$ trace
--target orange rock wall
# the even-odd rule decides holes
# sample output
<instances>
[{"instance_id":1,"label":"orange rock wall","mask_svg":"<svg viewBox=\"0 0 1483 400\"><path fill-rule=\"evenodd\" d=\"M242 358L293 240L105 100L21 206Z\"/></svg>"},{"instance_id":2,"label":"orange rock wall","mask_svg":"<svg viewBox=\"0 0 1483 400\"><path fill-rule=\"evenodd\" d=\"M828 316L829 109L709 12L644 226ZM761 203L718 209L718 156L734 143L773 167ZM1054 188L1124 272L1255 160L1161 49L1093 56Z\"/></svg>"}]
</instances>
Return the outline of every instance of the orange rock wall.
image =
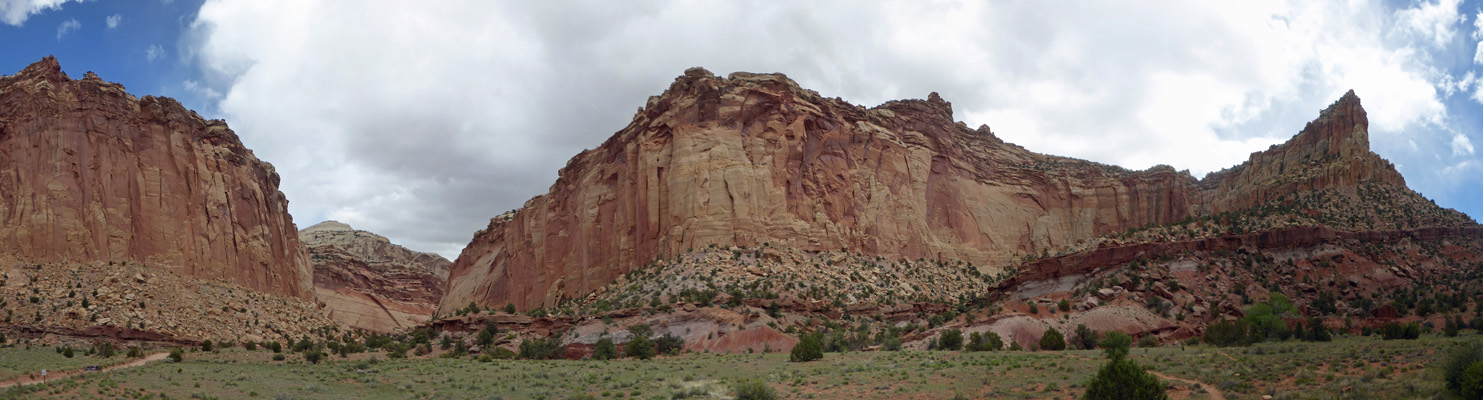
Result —
<instances>
[{"instance_id":1,"label":"orange rock wall","mask_svg":"<svg viewBox=\"0 0 1483 400\"><path fill-rule=\"evenodd\" d=\"M82 80L70 80L50 56L15 75L0 77L0 256L22 261L141 261L153 268L186 277L223 280L267 293L312 300L311 271L304 247L300 244L283 194L276 189L280 179L270 164L258 160L222 121L208 121L171 99L148 96L140 99L126 93L121 85L105 82L90 73Z\"/></svg>"}]
</instances>

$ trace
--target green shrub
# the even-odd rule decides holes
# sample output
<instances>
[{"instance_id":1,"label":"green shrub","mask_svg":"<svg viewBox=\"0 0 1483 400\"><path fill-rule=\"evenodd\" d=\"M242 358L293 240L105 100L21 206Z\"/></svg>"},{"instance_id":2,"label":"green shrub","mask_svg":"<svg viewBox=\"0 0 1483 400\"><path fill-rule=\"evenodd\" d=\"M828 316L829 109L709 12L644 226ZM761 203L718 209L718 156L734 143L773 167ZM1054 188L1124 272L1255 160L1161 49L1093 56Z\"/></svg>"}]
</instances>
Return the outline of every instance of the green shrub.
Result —
<instances>
[{"instance_id":1,"label":"green shrub","mask_svg":"<svg viewBox=\"0 0 1483 400\"><path fill-rule=\"evenodd\" d=\"M656 355L657 351L655 343L646 336L633 336L625 346L625 356L643 360L647 360L652 358Z\"/></svg>"},{"instance_id":2,"label":"green shrub","mask_svg":"<svg viewBox=\"0 0 1483 400\"><path fill-rule=\"evenodd\" d=\"M683 339L668 333L654 340L654 341L658 354L669 355L678 355L683 350L685 343Z\"/></svg>"},{"instance_id":3,"label":"green shrub","mask_svg":"<svg viewBox=\"0 0 1483 400\"><path fill-rule=\"evenodd\" d=\"M139 358L144 356L142 348L138 346L131 346L127 351L126 356L130 358Z\"/></svg>"},{"instance_id":4,"label":"green shrub","mask_svg":"<svg viewBox=\"0 0 1483 400\"><path fill-rule=\"evenodd\" d=\"M275 353L282 353L282 344L277 341L271 341L266 343L266 347L270 350Z\"/></svg>"},{"instance_id":5,"label":"green shrub","mask_svg":"<svg viewBox=\"0 0 1483 400\"><path fill-rule=\"evenodd\" d=\"M212 341L208 339L208 340L203 341L201 345L201 351L208 352L212 351L214 346Z\"/></svg>"},{"instance_id":6,"label":"green shrub","mask_svg":"<svg viewBox=\"0 0 1483 400\"><path fill-rule=\"evenodd\" d=\"M273 362L274 361L284 361L286 358L284 354L280 353L276 354L272 357Z\"/></svg>"},{"instance_id":7,"label":"green shrub","mask_svg":"<svg viewBox=\"0 0 1483 400\"><path fill-rule=\"evenodd\" d=\"M1483 360L1472 364L1461 374L1457 394L1464 399L1483 399Z\"/></svg>"},{"instance_id":8,"label":"green shrub","mask_svg":"<svg viewBox=\"0 0 1483 400\"><path fill-rule=\"evenodd\" d=\"M1081 398L1091 400L1116 399L1147 399L1164 400L1168 399L1165 385L1134 362L1126 358L1131 341L1130 337L1119 332L1109 332L1100 344L1109 360L1086 385L1087 389Z\"/></svg>"},{"instance_id":9,"label":"green shrub","mask_svg":"<svg viewBox=\"0 0 1483 400\"><path fill-rule=\"evenodd\" d=\"M1444 379L1447 389L1455 393L1462 394L1462 383L1465 372L1475 364L1483 361L1483 344L1475 344L1456 351L1450 356L1447 362L1443 367ZM1478 398L1464 396L1464 398Z\"/></svg>"},{"instance_id":10,"label":"green shrub","mask_svg":"<svg viewBox=\"0 0 1483 400\"><path fill-rule=\"evenodd\" d=\"M994 332L987 332L983 334L984 341L982 349L986 351L998 351L1004 349L1004 342L998 334Z\"/></svg>"},{"instance_id":11,"label":"green shrub","mask_svg":"<svg viewBox=\"0 0 1483 400\"><path fill-rule=\"evenodd\" d=\"M616 346L611 338L602 338L595 343L592 358L596 360L607 360L614 359L618 357Z\"/></svg>"},{"instance_id":12,"label":"green shrub","mask_svg":"<svg viewBox=\"0 0 1483 400\"><path fill-rule=\"evenodd\" d=\"M969 335L968 343L964 347L964 351L972 352L983 351L983 338L981 334L977 332L974 332Z\"/></svg>"},{"instance_id":13,"label":"green shrub","mask_svg":"<svg viewBox=\"0 0 1483 400\"><path fill-rule=\"evenodd\" d=\"M1203 342L1207 343L1213 346L1222 347L1236 346L1248 344L1246 340L1247 325L1245 321L1235 321L1221 320L1207 326L1202 338Z\"/></svg>"},{"instance_id":14,"label":"green shrub","mask_svg":"<svg viewBox=\"0 0 1483 400\"><path fill-rule=\"evenodd\" d=\"M485 349L484 352L496 359L507 360L516 358L517 354L511 350L501 347L495 347L492 349Z\"/></svg>"},{"instance_id":15,"label":"green shrub","mask_svg":"<svg viewBox=\"0 0 1483 400\"><path fill-rule=\"evenodd\" d=\"M1041 338L1039 344L1040 350L1053 351L1057 351L1064 350L1066 345L1062 334L1053 328L1048 328Z\"/></svg>"},{"instance_id":16,"label":"green shrub","mask_svg":"<svg viewBox=\"0 0 1483 400\"><path fill-rule=\"evenodd\" d=\"M168 358L172 361L177 363L183 361L183 356L184 352L182 348L172 348L169 353Z\"/></svg>"},{"instance_id":17,"label":"green shrub","mask_svg":"<svg viewBox=\"0 0 1483 400\"><path fill-rule=\"evenodd\" d=\"M1100 334L1096 331L1088 328L1083 324L1079 324L1075 330L1076 338L1076 347L1080 349L1095 349L1100 338Z\"/></svg>"},{"instance_id":18,"label":"green shrub","mask_svg":"<svg viewBox=\"0 0 1483 400\"><path fill-rule=\"evenodd\" d=\"M96 355L101 358L112 358L115 354L115 350L113 344L110 342L102 342L95 346L97 350Z\"/></svg>"},{"instance_id":19,"label":"green shrub","mask_svg":"<svg viewBox=\"0 0 1483 400\"><path fill-rule=\"evenodd\" d=\"M957 329L949 329L944 331L943 331L939 338L938 344L940 349L957 351L962 349L963 341L963 337L961 331Z\"/></svg>"},{"instance_id":20,"label":"green shrub","mask_svg":"<svg viewBox=\"0 0 1483 400\"><path fill-rule=\"evenodd\" d=\"M1147 334L1140 338L1137 345L1141 348L1147 348L1156 347L1160 344L1158 340L1153 334Z\"/></svg>"},{"instance_id":21,"label":"green shrub","mask_svg":"<svg viewBox=\"0 0 1483 400\"><path fill-rule=\"evenodd\" d=\"M65 346L62 351L62 355L67 358L73 358L74 356L74 349L70 346Z\"/></svg>"},{"instance_id":22,"label":"green shrub","mask_svg":"<svg viewBox=\"0 0 1483 400\"><path fill-rule=\"evenodd\" d=\"M779 397L771 387L760 381L752 380L744 380L733 385L733 393L737 400L775 400Z\"/></svg>"},{"instance_id":23,"label":"green shrub","mask_svg":"<svg viewBox=\"0 0 1483 400\"><path fill-rule=\"evenodd\" d=\"M496 325L493 323L488 323L484 328L479 331L476 338L477 343L481 346L487 346L491 344L498 333Z\"/></svg>"},{"instance_id":24,"label":"green shrub","mask_svg":"<svg viewBox=\"0 0 1483 400\"><path fill-rule=\"evenodd\" d=\"M526 359L555 359L564 356L563 347L560 338L554 336L542 339L527 339L521 342L520 347L519 358Z\"/></svg>"},{"instance_id":25,"label":"green shrub","mask_svg":"<svg viewBox=\"0 0 1483 400\"><path fill-rule=\"evenodd\" d=\"M1062 299L1058 304L1059 310L1063 312L1067 312L1071 310L1071 303L1066 299Z\"/></svg>"},{"instance_id":26,"label":"green shrub","mask_svg":"<svg viewBox=\"0 0 1483 400\"><path fill-rule=\"evenodd\" d=\"M244 344L245 349L249 351L253 351L257 350L257 343L255 342L249 341Z\"/></svg>"},{"instance_id":27,"label":"green shrub","mask_svg":"<svg viewBox=\"0 0 1483 400\"><path fill-rule=\"evenodd\" d=\"M1419 338L1420 334L1420 326L1416 323L1411 323L1403 324L1395 322L1388 322L1382 326L1382 338L1385 340L1392 340L1403 339L1410 340Z\"/></svg>"},{"instance_id":28,"label":"green shrub","mask_svg":"<svg viewBox=\"0 0 1483 400\"><path fill-rule=\"evenodd\" d=\"M303 352L304 360L313 364L317 364L321 362L325 357L325 353L321 352L316 349L311 349Z\"/></svg>"},{"instance_id":29,"label":"green shrub","mask_svg":"<svg viewBox=\"0 0 1483 400\"><path fill-rule=\"evenodd\" d=\"M821 339L818 334L805 334L800 336L800 341L794 346L790 352L790 362L804 362L818 360L823 357Z\"/></svg>"}]
</instances>

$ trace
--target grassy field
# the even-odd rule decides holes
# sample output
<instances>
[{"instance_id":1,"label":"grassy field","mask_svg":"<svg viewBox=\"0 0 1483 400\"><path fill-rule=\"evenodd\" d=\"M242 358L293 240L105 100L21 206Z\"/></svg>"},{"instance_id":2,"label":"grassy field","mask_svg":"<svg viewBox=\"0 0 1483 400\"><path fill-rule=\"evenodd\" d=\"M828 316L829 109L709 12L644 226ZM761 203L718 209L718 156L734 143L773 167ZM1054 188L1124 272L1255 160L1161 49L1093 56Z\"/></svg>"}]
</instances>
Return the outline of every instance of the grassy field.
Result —
<instances>
[{"instance_id":1,"label":"grassy field","mask_svg":"<svg viewBox=\"0 0 1483 400\"><path fill-rule=\"evenodd\" d=\"M783 353L735 355L695 354L645 361L496 361L483 363L466 359L387 359L379 353L358 354L316 365L304 363L299 355L289 355L287 361L271 361L272 353L235 348L212 353L187 353L184 363L154 363L141 367L89 375L42 387L12 390L11 396L69 399L102 398L162 399L166 398L383 399L555 399L578 398L617 399L730 398L732 384L744 380L762 380L787 399L867 399L872 398L947 399L961 393L964 398L1073 399L1081 394L1085 383L1104 361L1101 351L1029 352L879 352L827 354L821 362L789 363ZM1481 341L1477 334L1465 334L1455 339L1428 334L1415 341L1382 341L1377 338L1343 337L1331 343L1284 342L1233 348L1167 346L1133 350L1131 358L1155 372L1208 384L1230 399L1273 397L1277 399L1338 398L1445 398L1439 367L1451 349ZM57 366L80 365L48 350L9 349L0 350L0 360L22 359L33 366L55 361ZM1173 398L1207 399L1214 395L1191 382L1170 382Z\"/></svg>"},{"instance_id":2,"label":"grassy field","mask_svg":"<svg viewBox=\"0 0 1483 400\"><path fill-rule=\"evenodd\" d=\"M55 348L49 347L36 347L28 349L24 347L0 348L0 381L12 379L27 373L38 373L43 369L54 371L82 368L91 365L106 365L121 362L125 359L121 351L109 360L82 355L87 348L75 349L74 357L68 358L57 352Z\"/></svg>"}]
</instances>

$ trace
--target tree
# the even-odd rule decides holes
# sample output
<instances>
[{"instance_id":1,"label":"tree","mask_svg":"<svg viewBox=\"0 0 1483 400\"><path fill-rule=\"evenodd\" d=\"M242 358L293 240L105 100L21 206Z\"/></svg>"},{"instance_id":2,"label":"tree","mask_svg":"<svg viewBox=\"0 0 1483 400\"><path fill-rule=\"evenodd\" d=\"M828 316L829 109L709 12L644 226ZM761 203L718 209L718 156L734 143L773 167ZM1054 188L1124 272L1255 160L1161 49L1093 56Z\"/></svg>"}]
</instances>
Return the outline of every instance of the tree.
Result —
<instances>
[{"instance_id":1,"label":"tree","mask_svg":"<svg viewBox=\"0 0 1483 400\"><path fill-rule=\"evenodd\" d=\"M653 334L652 328L647 324L640 324L634 325L628 328L629 333L635 336L641 336L647 338Z\"/></svg>"},{"instance_id":2,"label":"tree","mask_svg":"<svg viewBox=\"0 0 1483 400\"><path fill-rule=\"evenodd\" d=\"M1081 398L1089 400L1116 399L1141 399L1168 400L1165 385L1134 362L1126 358L1132 338L1116 331L1107 333L1101 344L1109 360L1086 385L1088 389Z\"/></svg>"},{"instance_id":3,"label":"tree","mask_svg":"<svg viewBox=\"0 0 1483 400\"><path fill-rule=\"evenodd\" d=\"M1079 324L1075 330L1077 347L1081 349L1094 349L1100 339L1100 334L1096 331L1088 328L1083 324Z\"/></svg>"},{"instance_id":4,"label":"tree","mask_svg":"<svg viewBox=\"0 0 1483 400\"><path fill-rule=\"evenodd\" d=\"M1048 328L1041 338L1039 344L1040 349L1050 351L1057 351L1064 350L1066 345L1062 334L1053 328Z\"/></svg>"},{"instance_id":5,"label":"tree","mask_svg":"<svg viewBox=\"0 0 1483 400\"><path fill-rule=\"evenodd\" d=\"M310 349L303 352L303 356L306 361L312 364L318 364L324 359L325 353L320 351L316 348L314 349Z\"/></svg>"},{"instance_id":6,"label":"tree","mask_svg":"<svg viewBox=\"0 0 1483 400\"><path fill-rule=\"evenodd\" d=\"M1220 320L1206 327L1202 340L1206 343L1219 347L1227 347L1247 344L1246 337L1246 333L1248 329L1245 321L1236 321Z\"/></svg>"},{"instance_id":7,"label":"tree","mask_svg":"<svg viewBox=\"0 0 1483 400\"><path fill-rule=\"evenodd\" d=\"M977 332L974 332L970 334L968 342L965 346L965 351L974 352L983 351L983 338L981 334Z\"/></svg>"},{"instance_id":8,"label":"tree","mask_svg":"<svg viewBox=\"0 0 1483 400\"><path fill-rule=\"evenodd\" d=\"M800 336L800 341L794 346L790 352L790 362L804 362L818 360L823 357L821 338L816 334L805 334Z\"/></svg>"},{"instance_id":9,"label":"tree","mask_svg":"<svg viewBox=\"0 0 1483 400\"><path fill-rule=\"evenodd\" d=\"M656 347L653 342L645 336L634 335L625 346L625 355L642 360L652 359L656 354Z\"/></svg>"},{"instance_id":10,"label":"tree","mask_svg":"<svg viewBox=\"0 0 1483 400\"><path fill-rule=\"evenodd\" d=\"M172 348L169 353L168 358L174 362L178 363L183 361L183 353L184 353L183 349L176 347L178 348Z\"/></svg>"},{"instance_id":11,"label":"tree","mask_svg":"<svg viewBox=\"0 0 1483 400\"><path fill-rule=\"evenodd\" d=\"M492 343L498 331L496 324L491 322L486 324L484 328L480 330L476 338L477 342L480 346L487 346Z\"/></svg>"},{"instance_id":12,"label":"tree","mask_svg":"<svg viewBox=\"0 0 1483 400\"><path fill-rule=\"evenodd\" d=\"M213 350L213 343L210 339L203 341L201 345L201 351L205 352L209 352Z\"/></svg>"},{"instance_id":13,"label":"tree","mask_svg":"<svg viewBox=\"0 0 1483 400\"><path fill-rule=\"evenodd\" d=\"M1068 299L1063 299L1058 302L1058 307L1060 311L1065 312L1069 312L1071 309L1071 304Z\"/></svg>"},{"instance_id":14,"label":"tree","mask_svg":"<svg viewBox=\"0 0 1483 400\"><path fill-rule=\"evenodd\" d=\"M1003 349L1004 344L1000 336L994 332L986 332L984 335L984 339L983 350L988 351L997 351Z\"/></svg>"},{"instance_id":15,"label":"tree","mask_svg":"<svg viewBox=\"0 0 1483 400\"><path fill-rule=\"evenodd\" d=\"M1448 362L1443 366L1444 378L1447 389L1462 396L1462 386L1464 375L1473 365L1483 361L1483 345L1475 344L1456 351L1449 357ZM1463 397L1471 399L1480 397L1470 397L1463 395Z\"/></svg>"},{"instance_id":16,"label":"tree","mask_svg":"<svg viewBox=\"0 0 1483 400\"><path fill-rule=\"evenodd\" d=\"M101 358L110 358L114 356L115 352L114 345L110 342L102 342L95 346L97 349L96 355Z\"/></svg>"},{"instance_id":17,"label":"tree","mask_svg":"<svg viewBox=\"0 0 1483 400\"><path fill-rule=\"evenodd\" d=\"M563 346L559 337L552 336L544 339L527 339L521 342L519 354L519 358L536 360L557 358L563 356L562 351Z\"/></svg>"},{"instance_id":18,"label":"tree","mask_svg":"<svg viewBox=\"0 0 1483 400\"><path fill-rule=\"evenodd\" d=\"M616 346L611 338L603 338L598 340L594 346L594 352L591 358L598 360L608 360L618 358L617 350Z\"/></svg>"},{"instance_id":19,"label":"tree","mask_svg":"<svg viewBox=\"0 0 1483 400\"><path fill-rule=\"evenodd\" d=\"M957 329L947 329L939 336L939 348L947 350L961 350L963 342L963 337L961 331Z\"/></svg>"},{"instance_id":20,"label":"tree","mask_svg":"<svg viewBox=\"0 0 1483 400\"><path fill-rule=\"evenodd\" d=\"M657 352L664 355L678 355L683 349L685 343L684 340L672 334L667 333L654 341L656 346Z\"/></svg>"}]
</instances>

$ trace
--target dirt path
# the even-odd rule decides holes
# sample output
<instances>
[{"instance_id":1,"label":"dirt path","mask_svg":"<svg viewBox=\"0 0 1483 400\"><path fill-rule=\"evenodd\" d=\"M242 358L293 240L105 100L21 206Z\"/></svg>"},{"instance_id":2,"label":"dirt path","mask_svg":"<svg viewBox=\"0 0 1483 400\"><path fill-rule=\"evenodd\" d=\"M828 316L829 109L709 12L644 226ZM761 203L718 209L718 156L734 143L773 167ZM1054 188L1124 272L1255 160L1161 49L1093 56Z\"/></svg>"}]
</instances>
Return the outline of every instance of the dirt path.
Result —
<instances>
[{"instance_id":1,"label":"dirt path","mask_svg":"<svg viewBox=\"0 0 1483 400\"><path fill-rule=\"evenodd\" d=\"M118 369L136 367L144 365L150 362L163 360L169 355L165 351L148 355L142 358L108 366L102 367L100 372L112 371ZM40 375L28 374L23 376L0 382L0 388L5 388L18 385L22 386L42 383L43 381ZM83 374L88 372L82 369L75 369L64 371L50 371L45 378L45 382L50 382L69 378Z\"/></svg>"},{"instance_id":2,"label":"dirt path","mask_svg":"<svg viewBox=\"0 0 1483 400\"><path fill-rule=\"evenodd\" d=\"M1212 400L1225 400L1223 393L1217 388L1212 385L1207 384L1203 382L1175 377L1162 373L1156 371L1148 370L1148 372L1162 379L1164 379L1179 382L1186 384L1196 384L1204 389Z\"/></svg>"}]
</instances>

